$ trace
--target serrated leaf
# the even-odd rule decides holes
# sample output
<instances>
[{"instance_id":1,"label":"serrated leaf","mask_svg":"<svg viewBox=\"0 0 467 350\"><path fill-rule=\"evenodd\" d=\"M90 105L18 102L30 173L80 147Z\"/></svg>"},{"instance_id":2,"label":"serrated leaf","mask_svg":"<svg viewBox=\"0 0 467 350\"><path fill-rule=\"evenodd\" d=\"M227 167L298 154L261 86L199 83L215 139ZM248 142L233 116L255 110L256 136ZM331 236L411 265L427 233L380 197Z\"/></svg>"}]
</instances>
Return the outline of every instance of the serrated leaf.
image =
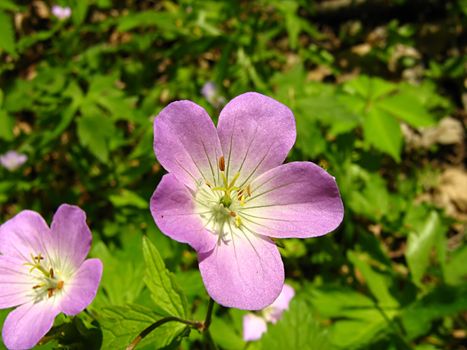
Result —
<instances>
[{"instance_id":1,"label":"serrated leaf","mask_svg":"<svg viewBox=\"0 0 467 350\"><path fill-rule=\"evenodd\" d=\"M331 345L326 331L322 329L314 318L310 306L303 300L294 297L290 304L289 310L285 311L281 320L274 325L268 323L268 330L263 336L260 341L260 349L269 350L297 349L310 350L318 349L323 350L330 349Z\"/></svg>"},{"instance_id":2,"label":"serrated leaf","mask_svg":"<svg viewBox=\"0 0 467 350\"><path fill-rule=\"evenodd\" d=\"M399 163L400 160L400 154L402 146L402 134L400 128L399 122L385 111L376 108L372 108L367 111L363 124L364 136L365 141L379 150L388 154Z\"/></svg>"},{"instance_id":3,"label":"serrated leaf","mask_svg":"<svg viewBox=\"0 0 467 350\"><path fill-rule=\"evenodd\" d=\"M139 334L143 330L155 322L163 318L163 316L146 307L139 305L126 305L124 306L115 306L103 308L99 314L99 322L103 331L103 340L102 349L123 349L133 341ZM166 347L170 345L175 345L179 341L178 337L184 330L186 326L178 322L168 322L157 328L150 333L139 343L138 348L144 348L145 345L152 345L152 347L157 349Z\"/></svg>"},{"instance_id":4,"label":"serrated leaf","mask_svg":"<svg viewBox=\"0 0 467 350\"><path fill-rule=\"evenodd\" d=\"M187 302L186 297L176 281L174 275L166 269L164 262L155 246L150 242L148 238L144 237L143 240L143 253L146 264L146 269L145 282L151 293L151 296L155 304L170 315L185 318L187 314Z\"/></svg>"},{"instance_id":5,"label":"serrated leaf","mask_svg":"<svg viewBox=\"0 0 467 350\"><path fill-rule=\"evenodd\" d=\"M11 16L4 12L0 10L0 51L3 50L10 54L15 54L15 34L12 20Z\"/></svg>"},{"instance_id":6,"label":"serrated leaf","mask_svg":"<svg viewBox=\"0 0 467 350\"><path fill-rule=\"evenodd\" d=\"M101 286L106 293L98 294L97 302L102 305L131 303L136 301L144 287L143 279L144 277L144 263L141 254L140 237L138 236L131 240L127 239L124 246L125 250L110 250L103 242L99 242L93 245L92 254L101 259L105 267L102 278ZM136 240L137 244L132 243Z\"/></svg>"},{"instance_id":7,"label":"serrated leaf","mask_svg":"<svg viewBox=\"0 0 467 350\"><path fill-rule=\"evenodd\" d=\"M421 280L429 264L430 255L437 241L437 236L443 234L444 228L440 219L439 215L436 211L432 211L426 219L424 224L420 231L410 233L408 239L406 252L405 254L409 268L411 272L412 280L417 284L421 284Z\"/></svg>"}]
</instances>

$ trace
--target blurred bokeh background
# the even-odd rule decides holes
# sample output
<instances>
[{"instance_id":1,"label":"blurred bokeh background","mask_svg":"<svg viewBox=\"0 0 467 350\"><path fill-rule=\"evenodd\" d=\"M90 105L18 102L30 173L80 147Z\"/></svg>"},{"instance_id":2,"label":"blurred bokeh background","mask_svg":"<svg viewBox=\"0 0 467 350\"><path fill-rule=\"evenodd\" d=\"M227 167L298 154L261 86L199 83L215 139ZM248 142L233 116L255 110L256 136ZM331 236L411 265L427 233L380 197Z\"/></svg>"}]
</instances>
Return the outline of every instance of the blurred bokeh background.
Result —
<instances>
[{"instance_id":1,"label":"blurred bokeh background","mask_svg":"<svg viewBox=\"0 0 467 350\"><path fill-rule=\"evenodd\" d=\"M172 100L189 99L205 107L215 121L225 102L248 90L270 95L290 107L296 116L298 138L289 160L312 160L337 178L346 210L345 220L338 231L317 239L281 241L288 282L297 292L296 300L282 321L270 328L260 341L249 344L248 349L466 349L467 303L467 250L466 246L467 188L465 129L467 117L467 0L293 0L142 1L128 0L24 1L0 0L0 223L24 209L37 210L48 220L61 203L77 204L86 211L94 235L93 254L104 260L105 270L101 291L91 309L98 322L82 318L44 347L95 348L123 348L146 323L126 323L124 307L136 303L149 308L149 294L143 280L142 235L150 236L187 295L194 318L204 313L207 297L197 269L196 254L187 246L169 240L159 232L150 215L147 202L164 172L154 158L152 121L159 111ZM243 349L241 311L218 308L211 331L218 346L224 349ZM193 333L188 339L178 334L148 340L146 347L200 348L200 337Z\"/></svg>"}]
</instances>

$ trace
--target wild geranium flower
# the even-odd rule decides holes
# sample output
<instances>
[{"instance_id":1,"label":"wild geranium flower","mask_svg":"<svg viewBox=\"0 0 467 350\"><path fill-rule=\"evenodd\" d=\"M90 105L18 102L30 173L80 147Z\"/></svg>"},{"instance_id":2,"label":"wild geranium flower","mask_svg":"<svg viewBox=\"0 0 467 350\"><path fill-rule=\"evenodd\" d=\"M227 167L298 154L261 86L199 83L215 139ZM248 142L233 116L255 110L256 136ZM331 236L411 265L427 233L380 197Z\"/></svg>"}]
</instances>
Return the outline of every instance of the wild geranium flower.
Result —
<instances>
[{"instance_id":1,"label":"wild geranium flower","mask_svg":"<svg viewBox=\"0 0 467 350\"><path fill-rule=\"evenodd\" d=\"M63 7L58 5L54 5L53 7L52 5L52 14L57 18L60 20L64 20L70 17L71 15L71 8L69 7Z\"/></svg>"},{"instance_id":2,"label":"wild geranium flower","mask_svg":"<svg viewBox=\"0 0 467 350\"><path fill-rule=\"evenodd\" d=\"M21 166L26 162L28 158L25 154L19 153L13 150L11 150L0 156L0 164L8 170L13 171L17 169Z\"/></svg>"},{"instance_id":3,"label":"wild geranium flower","mask_svg":"<svg viewBox=\"0 0 467 350\"><path fill-rule=\"evenodd\" d=\"M267 323L269 322L274 324L282 318L283 312L289 308L289 304L295 293L294 288L287 284L284 284L283 288L277 299L270 305L264 309L258 314L249 313L244 316L243 321L243 339L246 341L252 341L260 339L267 330Z\"/></svg>"},{"instance_id":4,"label":"wild geranium flower","mask_svg":"<svg viewBox=\"0 0 467 350\"><path fill-rule=\"evenodd\" d=\"M50 228L41 216L36 212L27 210L21 212L0 227L0 308L18 307L8 314L3 326L2 335L4 344L10 349L28 349L33 347L51 328L57 315L61 312L67 315L76 315L89 305L95 297L102 273L102 262L98 259L85 259L89 251L92 237L86 222L85 213L78 207L64 204L60 206L55 214Z\"/></svg>"},{"instance_id":5,"label":"wild geranium flower","mask_svg":"<svg viewBox=\"0 0 467 350\"><path fill-rule=\"evenodd\" d=\"M295 122L292 112L284 105L266 96L256 93L246 93L231 100L220 113L217 129L204 109L191 101L179 101L169 104L154 120L154 149L159 162L170 173L164 175L151 199L151 211L157 225L168 236L178 241L188 243L197 251L200 271L207 290L213 299L224 306L244 309L259 310L272 303L281 292L284 281L284 268L278 249L271 238L297 237L302 238L324 235L338 226L343 218L343 206L335 180L323 169L311 162L294 162L281 165L296 140Z\"/></svg>"}]
</instances>

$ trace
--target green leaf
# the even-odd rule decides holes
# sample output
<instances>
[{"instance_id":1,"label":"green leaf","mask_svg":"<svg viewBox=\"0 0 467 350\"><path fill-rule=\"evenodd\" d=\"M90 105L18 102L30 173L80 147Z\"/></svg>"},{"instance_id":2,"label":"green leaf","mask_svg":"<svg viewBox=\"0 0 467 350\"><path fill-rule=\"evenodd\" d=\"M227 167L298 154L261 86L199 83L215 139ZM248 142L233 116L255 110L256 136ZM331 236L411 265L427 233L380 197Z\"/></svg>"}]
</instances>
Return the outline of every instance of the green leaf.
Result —
<instances>
[{"instance_id":1,"label":"green leaf","mask_svg":"<svg viewBox=\"0 0 467 350\"><path fill-rule=\"evenodd\" d=\"M336 135L347 132L355 128L359 124L360 120L358 116L343 105L337 98L335 94L323 95L311 96L297 99L296 104L297 108L305 118L322 121L321 122L325 125L330 127L330 132L332 135ZM300 131L300 127L296 129Z\"/></svg>"},{"instance_id":2,"label":"green leaf","mask_svg":"<svg viewBox=\"0 0 467 350\"><path fill-rule=\"evenodd\" d=\"M375 304L370 298L351 289L328 286L318 288L312 288L308 296L310 301L313 305L318 314L322 317L332 318L334 321L330 329L330 333L329 338L335 346L346 348L357 348L372 343L387 333L390 328L388 322L396 316L397 312L394 308L382 308L377 309Z\"/></svg>"},{"instance_id":3,"label":"green leaf","mask_svg":"<svg viewBox=\"0 0 467 350\"><path fill-rule=\"evenodd\" d=\"M14 138L13 129L14 125L14 121L13 120L8 114L5 110L0 109L0 139L3 139L7 141L12 141Z\"/></svg>"},{"instance_id":4,"label":"green leaf","mask_svg":"<svg viewBox=\"0 0 467 350\"><path fill-rule=\"evenodd\" d=\"M99 322L103 331L103 340L102 349L123 349L133 341L139 334L143 330L155 322L163 318L163 316L146 307L139 305L131 305L106 307L102 309L99 314ZM157 328L150 333L139 343L138 348L143 348L148 345L152 345L152 348L162 348L177 344L186 326L178 322L168 322Z\"/></svg>"},{"instance_id":5,"label":"green leaf","mask_svg":"<svg viewBox=\"0 0 467 350\"><path fill-rule=\"evenodd\" d=\"M100 287L106 292L98 294L96 302L101 305L118 304L122 304L135 302L142 291L144 287L144 266L139 235L134 234L132 239L128 238L124 241L125 245L123 246L124 250L116 249L109 249L103 242L93 243L92 255L100 258L105 266ZM125 233L128 235L127 229L124 229Z\"/></svg>"},{"instance_id":6,"label":"green leaf","mask_svg":"<svg viewBox=\"0 0 467 350\"><path fill-rule=\"evenodd\" d=\"M447 316L456 314L467 310L467 285L465 284L457 287L442 286L435 289L421 299L410 305L402 312L401 317L402 323L410 340L428 333L434 320Z\"/></svg>"},{"instance_id":7,"label":"green leaf","mask_svg":"<svg viewBox=\"0 0 467 350\"><path fill-rule=\"evenodd\" d=\"M467 281L467 245L463 245L454 251L446 264L444 272L444 277L447 284L457 285Z\"/></svg>"},{"instance_id":8,"label":"green leaf","mask_svg":"<svg viewBox=\"0 0 467 350\"><path fill-rule=\"evenodd\" d=\"M240 335L236 333L231 324L227 323L223 318L215 317L212 322L210 327L210 331L215 342L215 343L225 349L234 350L241 350L245 348L245 343Z\"/></svg>"},{"instance_id":9,"label":"green leaf","mask_svg":"<svg viewBox=\"0 0 467 350\"><path fill-rule=\"evenodd\" d=\"M285 311L281 319L275 325L269 324L267 333L263 335L260 341L260 348L266 350L301 349L307 349L311 350L320 349L320 350L331 349L331 346L327 332L320 327L318 323L313 317L312 311L310 307L305 301L295 297L291 302L289 310Z\"/></svg>"},{"instance_id":10,"label":"green leaf","mask_svg":"<svg viewBox=\"0 0 467 350\"><path fill-rule=\"evenodd\" d=\"M145 282L151 293L151 296L155 304L163 310L169 315L184 318L187 316L187 302L186 297L181 289L176 282L175 277L166 268L164 262L155 246L150 242L148 238L144 237L143 240L143 253L146 264L146 269Z\"/></svg>"},{"instance_id":11,"label":"green leaf","mask_svg":"<svg viewBox=\"0 0 467 350\"><path fill-rule=\"evenodd\" d=\"M399 122L385 111L375 108L369 109L363 122L364 138L366 142L372 145L379 150L388 154L399 163L400 160L400 154L402 146L402 134L400 128Z\"/></svg>"},{"instance_id":12,"label":"green leaf","mask_svg":"<svg viewBox=\"0 0 467 350\"><path fill-rule=\"evenodd\" d=\"M420 231L410 233L408 239L406 252L405 254L409 268L411 272L412 280L419 285L421 284L421 280L429 264L430 259L430 255L437 241L438 235L444 234L444 226L441 221L439 215L436 211L432 211L426 219L424 224Z\"/></svg>"},{"instance_id":13,"label":"green leaf","mask_svg":"<svg viewBox=\"0 0 467 350\"><path fill-rule=\"evenodd\" d=\"M132 191L124 189L121 189L118 194L113 194L109 196L109 198L113 205L117 207L132 206L142 209L148 209L148 201L144 199L136 193Z\"/></svg>"},{"instance_id":14,"label":"green leaf","mask_svg":"<svg viewBox=\"0 0 467 350\"><path fill-rule=\"evenodd\" d=\"M85 115L77 120L78 127L77 132L81 144L89 149L101 162L105 163L108 161L109 151L109 142L114 133L115 127L112 121L108 118L102 115L100 116L95 116L94 113L91 115Z\"/></svg>"},{"instance_id":15,"label":"green leaf","mask_svg":"<svg viewBox=\"0 0 467 350\"><path fill-rule=\"evenodd\" d=\"M72 14L72 18L75 25L80 25L85 20L91 0L75 0L73 3Z\"/></svg>"},{"instance_id":16,"label":"green leaf","mask_svg":"<svg viewBox=\"0 0 467 350\"><path fill-rule=\"evenodd\" d=\"M389 113L393 116L406 122L415 127L429 126L434 124L435 120L425 107L415 98L407 94L399 93L398 94L386 97L378 101L376 105L381 109Z\"/></svg>"},{"instance_id":17,"label":"green leaf","mask_svg":"<svg viewBox=\"0 0 467 350\"><path fill-rule=\"evenodd\" d=\"M19 9L18 5L15 4L14 1L8 0L2 0L0 3L0 9L15 11L16 11Z\"/></svg>"},{"instance_id":18,"label":"green leaf","mask_svg":"<svg viewBox=\"0 0 467 350\"><path fill-rule=\"evenodd\" d=\"M15 54L15 34L12 20L10 15L0 10L0 51L3 50L10 54Z\"/></svg>"},{"instance_id":19,"label":"green leaf","mask_svg":"<svg viewBox=\"0 0 467 350\"><path fill-rule=\"evenodd\" d=\"M370 264L372 261L374 266L378 263L371 260L371 258L368 254L349 251L348 256L351 263L359 270L372 294L378 302L379 306L385 308L393 308L398 307L399 303L390 293L390 288L393 283L392 277L380 270L377 270Z\"/></svg>"}]
</instances>

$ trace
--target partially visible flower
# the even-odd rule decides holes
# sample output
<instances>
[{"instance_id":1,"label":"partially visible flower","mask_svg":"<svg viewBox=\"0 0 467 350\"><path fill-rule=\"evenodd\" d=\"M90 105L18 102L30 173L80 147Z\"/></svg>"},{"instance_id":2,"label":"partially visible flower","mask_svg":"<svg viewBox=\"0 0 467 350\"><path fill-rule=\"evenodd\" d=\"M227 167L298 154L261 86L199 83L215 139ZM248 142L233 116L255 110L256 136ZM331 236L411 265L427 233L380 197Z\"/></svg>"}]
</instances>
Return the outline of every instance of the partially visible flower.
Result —
<instances>
[{"instance_id":1,"label":"partially visible flower","mask_svg":"<svg viewBox=\"0 0 467 350\"><path fill-rule=\"evenodd\" d=\"M270 305L264 309L258 314L249 313L244 316L243 321L243 339L246 341L251 341L260 339L263 334L267 331L267 321L274 324L281 319L283 312L289 308L289 304L295 293L294 289L289 284L284 284L283 288L277 299Z\"/></svg>"},{"instance_id":2,"label":"partially visible flower","mask_svg":"<svg viewBox=\"0 0 467 350\"><path fill-rule=\"evenodd\" d=\"M56 316L62 312L67 315L76 315L87 307L95 297L102 273L102 262L98 259L85 259L90 249L92 237L86 222L86 215L79 207L63 204L57 209L50 228L41 216L33 211L25 210L0 226L0 308L8 308L18 306L15 310L9 313L3 325L2 336L4 344L10 349L30 349L52 328Z\"/></svg>"},{"instance_id":3,"label":"partially visible flower","mask_svg":"<svg viewBox=\"0 0 467 350\"><path fill-rule=\"evenodd\" d=\"M54 5L52 8L52 14L57 18L61 20L64 20L70 17L71 15L71 8L69 7L63 7L58 5Z\"/></svg>"},{"instance_id":4,"label":"partially visible flower","mask_svg":"<svg viewBox=\"0 0 467 350\"><path fill-rule=\"evenodd\" d=\"M4 167L10 171L14 171L26 162L28 158L25 154L19 153L15 151L11 150L6 153L2 155L0 155L0 164Z\"/></svg>"},{"instance_id":5,"label":"partially visible flower","mask_svg":"<svg viewBox=\"0 0 467 350\"><path fill-rule=\"evenodd\" d=\"M198 254L200 272L209 295L222 306L251 310L263 309L277 298L284 284L284 268L279 251L272 238L304 238L321 236L335 229L342 221L344 212L343 205L335 179L322 168L311 162L294 162L282 164L296 139L296 129L294 116L288 107L269 97L251 91L234 98L221 111L216 128L206 111L198 105L190 101L176 101L164 108L154 120L154 149L158 161L169 173L163 176L151 199L150 207L154 220L162 232L175 240L190 244Z\"/></svg>"},{"instance_id":6,"label":"partially visible flower","mask_svg":"<svg viewBox=\"0 0 467 350\"><path fill-rule=\"evenodd\" d=\"M203 95L210 104L217 108L220 107L225 104L226 101L224 96L220 95L220 94L215 83L210 81L204 84L201 90L202 95Z\"/></svg>"}]
</instances>

